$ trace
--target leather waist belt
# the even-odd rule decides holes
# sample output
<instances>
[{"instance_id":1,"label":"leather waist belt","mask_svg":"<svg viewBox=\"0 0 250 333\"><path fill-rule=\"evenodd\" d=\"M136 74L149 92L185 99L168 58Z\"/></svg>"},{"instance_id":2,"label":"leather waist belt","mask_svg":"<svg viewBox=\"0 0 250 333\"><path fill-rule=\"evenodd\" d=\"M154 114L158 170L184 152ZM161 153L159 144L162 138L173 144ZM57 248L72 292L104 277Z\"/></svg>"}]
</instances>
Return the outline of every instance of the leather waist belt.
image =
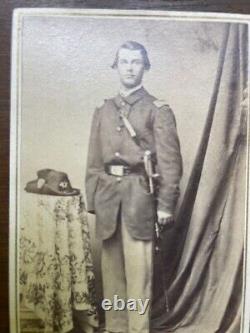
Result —
<instances>
[{"instance_id":1,"label":"leather waist belt","mask_svg":"<svg viewBox=\"0 0 250 333\"><path fill-rule=\"evenodd\" d=\"M145 174L144 166L145 165L141 164L134 166L116 165L109 164L105 164L105 171L107 174L119 177L126 176L130 174Z\"/></svg>"}]
</instances>

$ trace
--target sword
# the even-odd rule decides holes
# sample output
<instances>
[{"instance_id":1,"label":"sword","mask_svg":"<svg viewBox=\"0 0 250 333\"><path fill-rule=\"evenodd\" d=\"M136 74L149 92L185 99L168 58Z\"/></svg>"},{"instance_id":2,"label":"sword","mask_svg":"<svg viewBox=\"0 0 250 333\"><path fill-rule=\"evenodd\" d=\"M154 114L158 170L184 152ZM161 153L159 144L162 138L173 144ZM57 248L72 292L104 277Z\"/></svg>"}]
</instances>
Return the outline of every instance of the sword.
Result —
<instances>
[{"instance_id":1,"label":"sword","mask_svg":"<svg viewBox=\"0 0 250 333\"><path fill-rule=\"evenodd\" d=\"M159 178L159 174L153 172L153 165L152 158L152 154L150 150L146 150L144 153L144 158L143 156L144 162L144 164L146 172L148 177L149 183L149 193L154 194L155 194L154 185L154 180L158 178Z\"/></svg>"},{"instance_id":2,"label":"sword","mask_svg":"<svg viewBox=\"0 0 250 333\"><path fill-rule=\"evenodd\" d=\"M161 246L161 234L164 228L163 226L158 223L157 213L155 208L155 219L154 223L155 235L155 252L159 255L160 259L161 273L165 299L165 304L166 312L170 312L169 303L166 281L165 277L165 270ZM143 158L145 170L148 178L149 186L149 193L155 195L156 193L154 183L155 180L161 176L157 173L154 173L153 163L152 159L152 155L151 151L147 150L144 152L144 156Z\"/></svg>"}]
</instances>

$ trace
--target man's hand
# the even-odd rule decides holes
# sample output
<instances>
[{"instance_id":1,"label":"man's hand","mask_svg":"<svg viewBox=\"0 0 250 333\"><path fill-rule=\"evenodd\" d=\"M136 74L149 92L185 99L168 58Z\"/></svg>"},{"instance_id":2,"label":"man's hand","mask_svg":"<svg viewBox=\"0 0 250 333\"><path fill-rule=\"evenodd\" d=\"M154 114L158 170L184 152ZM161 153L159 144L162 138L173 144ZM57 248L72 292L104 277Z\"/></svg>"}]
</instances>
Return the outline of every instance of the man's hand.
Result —
<instances>
[{"instance_id":1,"label":"man's hand","mask_svg":"<svg viewBox=\"0 0 250 333\"><path fill-rule=\"evenodd\" d=\"M170 213L168 213L164 211L158 210L157 213L158 221L159 225L164 226L168 226L173 224L174 220L173 215Z\"/></svg>"}]
</instances>

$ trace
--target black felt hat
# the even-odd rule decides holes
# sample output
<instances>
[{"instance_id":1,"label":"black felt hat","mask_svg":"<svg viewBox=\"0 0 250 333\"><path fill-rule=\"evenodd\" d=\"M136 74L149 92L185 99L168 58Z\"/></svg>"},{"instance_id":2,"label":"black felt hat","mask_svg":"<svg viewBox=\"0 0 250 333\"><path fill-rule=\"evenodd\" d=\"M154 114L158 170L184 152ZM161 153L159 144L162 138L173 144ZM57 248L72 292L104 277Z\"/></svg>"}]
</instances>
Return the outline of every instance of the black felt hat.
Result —
<instances>
[{"instance_id":1,"label":"black felt hat","mask_svg":"<svg viewBox=\"0 0 250 333\"><path fill-rule=\"evenodd\" d=\"M71 196L80 194L80 190L72 187L70 183L69 179L66 173L58 171L51 169L42 169L37 172L38 179L28 182L25 188L26 191L30 193L35 193L40 194L60 196Z\"/></svg>"}]
</instances>

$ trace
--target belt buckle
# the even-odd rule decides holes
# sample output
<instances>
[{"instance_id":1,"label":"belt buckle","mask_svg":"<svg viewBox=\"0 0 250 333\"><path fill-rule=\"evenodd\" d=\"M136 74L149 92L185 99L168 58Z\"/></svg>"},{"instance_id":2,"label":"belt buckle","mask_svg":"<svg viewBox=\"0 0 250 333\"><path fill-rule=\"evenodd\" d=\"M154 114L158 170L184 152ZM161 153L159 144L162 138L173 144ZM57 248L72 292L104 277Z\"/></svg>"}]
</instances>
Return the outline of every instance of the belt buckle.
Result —
<instances>
[{"instance_id":1,"label":"belt buckle","mask_svg":"<svg viewBox=\"0 0 250 333\"><path fill-rule=\"evenodd\" d=\"M124 176L124 166L120 165L111 165L110 168L110 173L115 176L122 177L120 176Z\"/></svg>"}]
</instances>

